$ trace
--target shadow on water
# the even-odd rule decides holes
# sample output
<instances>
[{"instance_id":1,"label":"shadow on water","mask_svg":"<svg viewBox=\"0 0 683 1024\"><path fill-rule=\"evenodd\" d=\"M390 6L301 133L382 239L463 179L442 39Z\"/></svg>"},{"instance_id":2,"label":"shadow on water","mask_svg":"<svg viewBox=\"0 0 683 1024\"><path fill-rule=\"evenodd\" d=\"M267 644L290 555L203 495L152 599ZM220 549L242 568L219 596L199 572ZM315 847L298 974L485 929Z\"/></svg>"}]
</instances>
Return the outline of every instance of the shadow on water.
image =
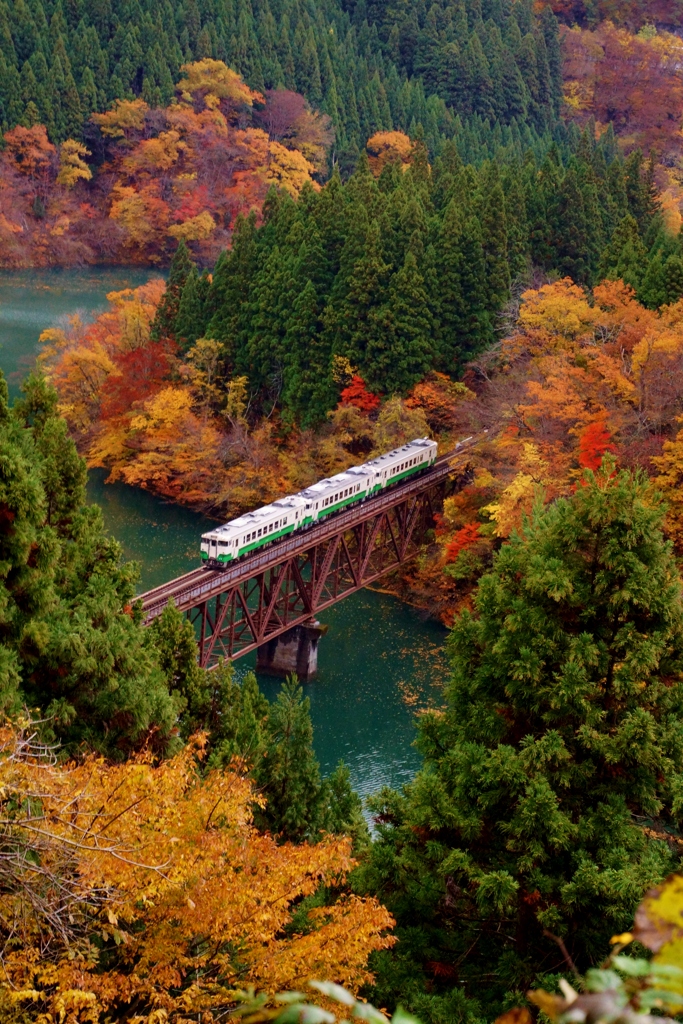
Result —
<instances>
[{"instance_id":1,"label":"shadow on water","mask_svg":"<svg viewBox=\"0 0 683 1024\"><path fill-rule=\"evenodd\" d=\"M324 773L331 771L341 758L348 764L354 786L363 796L385 785L399 786L411 778L419 765L419 755L413 747L415 713L427 706L440 705L447 669L444 645L445 631L437 624L423 621L418 613L389 596L365 590L349 597L319 617L329 627L319 646L319 677L304 686L311 703L315 747ZM38 334L45 328L66 323L74 313L89 321L106 307L106 292L142 284L156 271L98 268L85 270L0 272L0 365L9 378L11 392L17 394L20 379L36 359ZM126 557L141 564L140 592L196 567L199 535L214 522L199 513L165 502L140 489L121 484L105 485L106 471L96 469L89 474L88 499L101 505L107 529L121 542ZM280 683L265 676L258 681L271 700L276 696ZM255 665L254 655L236 662L238 677Z\"/></svg>"}]
</instances>

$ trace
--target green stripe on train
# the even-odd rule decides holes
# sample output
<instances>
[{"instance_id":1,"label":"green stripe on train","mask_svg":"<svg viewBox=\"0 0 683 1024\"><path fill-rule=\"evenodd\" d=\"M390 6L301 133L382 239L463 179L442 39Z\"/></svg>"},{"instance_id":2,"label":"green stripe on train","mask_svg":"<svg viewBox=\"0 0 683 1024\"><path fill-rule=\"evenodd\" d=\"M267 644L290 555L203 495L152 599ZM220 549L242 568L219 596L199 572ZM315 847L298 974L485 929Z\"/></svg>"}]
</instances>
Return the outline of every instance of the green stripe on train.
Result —
<instances>
[{"instance_id":1,"label":"green stripe on train","mask_svg":"<svg viewBox=\"0 0 683 1024\"><path fill-rule=\"evenodd\" d=\"M264 536L239 549L237 558L294 531L295 524L290 524L282 530ZM318 516L319 520L336 511L348 505L361 500L367 496L367 492L358 492L320 511ZM386 484L393 484L429 466L429 463L411 467L398 475L389 479ZM233 559L233 555L219 555L217 561L225 563ZM382 484L376 484L370 491L371 496L382 489ZM313 517L305 517L299 525L304 526L313 522ZM207 560L209 556L202 550L201 555L202 560Z\"/></svg>"},{"instance_id":2,"label":"green stripe on train","mask_svg":"<svg viewBox=\"0 0 683 1024\"><path fill-rule=\"evenodd\" d=\"M318 517L320 519L333 512L345 506L360 500L366 496L366 492L360 492L343 499L334 505L329 506L321 510Z\"/></svg>"}]
</instances>

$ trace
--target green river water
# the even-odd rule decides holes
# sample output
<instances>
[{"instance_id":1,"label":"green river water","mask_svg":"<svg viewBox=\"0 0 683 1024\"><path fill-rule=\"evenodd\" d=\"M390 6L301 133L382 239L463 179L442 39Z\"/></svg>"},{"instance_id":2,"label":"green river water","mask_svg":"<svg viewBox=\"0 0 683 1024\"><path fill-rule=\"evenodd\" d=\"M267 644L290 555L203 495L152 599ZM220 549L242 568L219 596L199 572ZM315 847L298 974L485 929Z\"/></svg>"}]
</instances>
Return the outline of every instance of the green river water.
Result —
<instances>
[{"instance_id":1,"label":"green river water","mask_svg":"<svg viewBox=\"0 0 683 1024\"><path fill-rule=\"evenodd\" d=\"M350 596L320 617L329 628L319 647L319 677L305 686L311 705L316 750L324 774L332 770L341 758L348 764L354 786L363 796L386 784L397 786L413 776L420 759L413 747L415 711L441 702L441 685L445 677L444 630L434 623L423 621L418 613L389 596L367 590ZM0 272L0 366L7 376L12 396L36 357L38 334L47 327L63 325L74 313L89 321L106 307L106 293L144 283L154 272L125 268L92 268L80 270ZM140 563L140 591L190 570L197 564L198 537L211 521L198 513L165 502L141 490L121 484L105 485L105 471L90 472L89 497L102 506L107 527L122 543L126 556ZM269 677L259 680L265 693L272 699L280 685ZM254 657L236 661L238 676L253 666Z\"/></svg>"}]
</instances>

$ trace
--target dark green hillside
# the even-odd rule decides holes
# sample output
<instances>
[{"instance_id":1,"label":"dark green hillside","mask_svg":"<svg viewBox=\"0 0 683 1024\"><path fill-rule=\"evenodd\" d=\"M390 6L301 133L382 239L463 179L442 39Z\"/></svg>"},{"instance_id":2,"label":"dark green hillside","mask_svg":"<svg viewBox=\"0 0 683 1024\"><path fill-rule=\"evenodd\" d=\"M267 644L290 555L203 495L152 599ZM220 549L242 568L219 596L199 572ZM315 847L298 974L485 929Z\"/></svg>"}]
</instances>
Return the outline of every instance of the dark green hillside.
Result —
<instances>
[{"instance_id":1,"label":"dark green hillside","mask_svg":"<svg viewBox=\"0 0 683 1024\"><path fill-rule=\"evenodd\" d=\"M451 141L430 168L424 147L416 144L412 165L406 172L390 162L375 179L364 156L346 184L335 174L319 193L305 187L298 201L272 191L264 204L262 227L253 216L236 221L232 249L219 257L210 287L199 288L196 273L183 268L184 289L172 319L165 316L164 327L186 349L203 336L220 343L220 392L235 375L248 378L256 407L267 413L277 406L288 422L315 426L337 405L340 383L334 376L339 357L356 369L373 393L405 394L432 369L454 375L470 357L495 339L513 282L523 280L532 266L591 286L599 278L600 262L614 258L607 247L618 225L622 234L631 220L640 246L639 216L644 239L656 233L659 222L648 171L638 153L624 163L607 132L596 145L587 132L563 154L554 148L541 160L484 161L479 168L464 164ZM179 250L173 267L180 268L185 250Z\"/></svg>"},{"instance_id":2,"label":"dark green hillside","mask_svg":"<svg viewBox=\"0 0 683 1024\"><path fill-rule=\"evenodd\" d=\"M59 0L0 0L0 128L44 122L53 141L82 136L84 122L93 110L103 110L116 98L142 96L152 107L170 103L181 64L204 57L219 58L241 73L254 89L285 87L303 93L313 106L329 113L337 129L336 155L344 167L353 162L369 136L379 130L401 129L413 134L420 124L432 152L462 127L454 118L475 118L475 134L489 135L489 123L513 127L499 144L511 144L521 131L521 144L532 147L538 135L556 127L560 74L556 26L551 14L536 20L528 0L482 8L478 0L451 6L414 3L402 18L373 3L366 9L362 0L347 12L334 0L307 3L298 0Z\"/></svg>"}]
</instances>

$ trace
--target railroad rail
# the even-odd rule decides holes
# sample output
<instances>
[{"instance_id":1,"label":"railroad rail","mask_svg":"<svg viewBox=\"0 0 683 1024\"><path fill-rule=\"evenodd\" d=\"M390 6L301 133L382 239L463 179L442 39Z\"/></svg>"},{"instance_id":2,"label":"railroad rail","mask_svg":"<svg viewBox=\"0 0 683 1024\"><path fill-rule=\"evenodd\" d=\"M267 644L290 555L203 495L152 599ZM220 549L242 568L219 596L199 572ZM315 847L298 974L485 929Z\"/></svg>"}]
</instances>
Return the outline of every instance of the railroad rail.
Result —
<instances>
[{"instance_id":1,"label":"railroad rail","mask_svg":"<svg viewBox=\"0 0 683 1024\"><path fill-rule=\"evenodd\" d=\"M199 659L202 666L211 667L221 658L237 659L293 628L313 621L319 612L403 564L418 553L426 529L433 525L435 508L452 470L453 459L481 441L480 435L460 443L454 450L439 457L431 469L351 508L336 513L320 523L282 539L239 560L224 570L212 570L200 567L139 596L145 625L161 615L171 599L198 627Z\"/></svg>"}]
</instances>

